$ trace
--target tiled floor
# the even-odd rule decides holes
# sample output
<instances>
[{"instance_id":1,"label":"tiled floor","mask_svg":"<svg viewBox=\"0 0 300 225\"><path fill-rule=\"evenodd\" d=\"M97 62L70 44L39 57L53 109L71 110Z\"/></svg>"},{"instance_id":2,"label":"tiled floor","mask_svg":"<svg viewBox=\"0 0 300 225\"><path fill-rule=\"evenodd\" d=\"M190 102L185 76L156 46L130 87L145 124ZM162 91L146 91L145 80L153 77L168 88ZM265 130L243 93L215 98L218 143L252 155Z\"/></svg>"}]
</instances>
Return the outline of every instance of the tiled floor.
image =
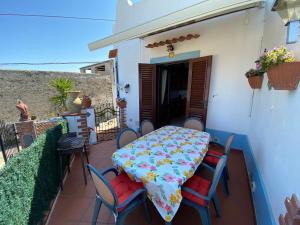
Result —
<instances>
[{"instance_id":1,"label":"tiled floor","mask_svg":"<svg viewBox=\"0 0 300 225\"><path fill-rule=\"evenodd\" d=\"M229 161L229 168L230 176L229 187L231 192L229 197L225 196L221 187L218 187L218 195L222 212L221 218L216 218L214 213L211 209L212 225L256 225L255 220L251 197L243 155L241 151L232 151ZM94 208L95 190L89 177L88 183L85 187L80 162L77 157L72 166L71 171L64 185L64 190L60 195L49 221L49 225L86 225L91 224L92 213ZM111 156L115 149L115 145L114 141L109 141L91 147L89 155L90 162L97 168L103 168L111 166ZM197 212L193 209L186 206L182 206L177 213L173 221L173 225L200 225L201 223ZM146 225L142 207L129 215L126 224L129 225ZM98 224L105 225L114 224L114 218L104 206L102 206L98 220ZM150 210L152 218L152 225L163 225L164 223L160 216L149 201Z\"/></svg>"}]
</instances>

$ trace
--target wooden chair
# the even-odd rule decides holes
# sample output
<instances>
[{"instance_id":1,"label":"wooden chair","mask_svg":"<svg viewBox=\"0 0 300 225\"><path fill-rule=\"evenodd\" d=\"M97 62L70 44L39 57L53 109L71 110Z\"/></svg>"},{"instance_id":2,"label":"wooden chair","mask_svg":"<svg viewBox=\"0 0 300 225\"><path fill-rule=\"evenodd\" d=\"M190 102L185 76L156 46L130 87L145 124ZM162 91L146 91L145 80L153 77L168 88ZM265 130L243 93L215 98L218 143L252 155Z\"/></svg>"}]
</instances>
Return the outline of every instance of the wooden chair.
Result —
<instances>
[{"instance_id":1,"label":"wooden chair","mask_svg":"<svg viewBox=\"0 0 300 225\"><path fill-rule=\"evenodd\" d=\"M148 223L151 223L151 220L146 201L146 192L144 188L142 183L135 182L130 179L125 173L118 174L118 171L112 167L100 172L95 168L89 164L87 166L90 172L96 191L96 199L94 211L92 221L92 225L96 225L98 217L101 207L102 203L113 213L115 217L116 225L120 225L124 224L124 220L128 214L141 205L144 205L145 212ZM116 176L110 180L106 179L105 175L110 172L113 172Z\"/></svg>"},{"instance_id":2,"label":"wooden chair","mask_svg":"<svg viewBox=\"0 0 300 225\"><path fill-rule=\"evenodd\" d=\"M226 155L228 159L230 154L231 149L231 145L233 141L234 137L234 134L231 134L228 138L225 146L215 142L210 142L210 144L208 150L204 159L204 162L210 165L211 166L216 167L220 159L223 155ZM225 176L226 180L226 185L229 177L228 165L226 163L223 176ZM228 186L227 184L225 188L226 195L227 194L229 194ZM222 152L221 152L217 150L218 148L222 150Z\"/></svg>"},{"instance_id":3,"label":"wooden chair","mask_svg":"<svg viewBox=\"0 0 300 225\"><path fill-rule=\"evenodd\" d=\"M126 128L122 130L118 133L116 140L117 149L119 149L125 146L138 138L138 136L137 132L130 128Z\"/></svg>"},{"instance_id":4,"label":"wooden chair","mask_svg":"<svg viewBox=\"0 0 300 225\"><path fill-rule=\"evenodd\" d=\"M193 130L203 131L204 129L204 125L201 120L196 117L190 117L186 119L183 126L184 128L195 129Z\"/></svg>"},{"instance_id":5,"label":"wooden chair","mask_svg":"<svg viewBox=\"0 0 300 225\"><path fill-rule=\"evenodd\" d=\"M143 120L140 125L140 132L141 136L145 135L155 130L153 123L149 120Z\"/></svg>"},{"instance_id":6,"label":"wooden chair","mask_svg":"<svg viewBox=\"0 0 300 225\"><path fill-rule=\"evenodd\" d=\"M211 200L212 200L217 216L219 217L221 213L216 191L216 188L221 178L224 183L224 179L222 176L227 160L227 156L222 156L219 161L215 169L204 163L201 164L214 174L212 181L206 179L199 176L195 175L186 182L182 189L183 203L195 208L199 212L201 219L203 225L211 225L211 220L209 210L209 205Z\"/></svg>"}]
</instances>

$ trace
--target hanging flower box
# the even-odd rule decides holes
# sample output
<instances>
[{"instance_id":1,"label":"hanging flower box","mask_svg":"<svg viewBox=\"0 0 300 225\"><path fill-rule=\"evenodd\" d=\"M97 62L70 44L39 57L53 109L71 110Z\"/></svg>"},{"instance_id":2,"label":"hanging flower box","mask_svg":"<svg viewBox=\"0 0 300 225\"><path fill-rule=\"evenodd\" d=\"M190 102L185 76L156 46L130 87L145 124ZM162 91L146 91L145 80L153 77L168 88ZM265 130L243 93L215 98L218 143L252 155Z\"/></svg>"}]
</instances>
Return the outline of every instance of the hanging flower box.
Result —
<instances>
[{"instance_id":1,"label":"hanging flower box","mask_svg":"<svg viewBox=\"0 0 300 225\"><path fill-rule=\"evenodd\" d=\"M118 98L117 97L116 102L119 108L124 109L122 108L126 108L127 104L126 100L123 98Z\"/></svg>"},{"instance_id":2,"label":"hanging flower box","mask_svg":"<svg viewBox=\"0 0 300 225\"><path fill-rule=\"evenodd\" d=\"M263 81L263 76L251 76L253 77L249 77L248 80L249 83L252 89L261 89Z\"/></svg>"},{"instance_id":3,"label":"hanging flower box","mask_svg":"<svg viewBox=\"0 0 300 225\"><path fill-rule=\"evenodd\" d=\"M250 69L245 75L248 79L248 81L252 89L261 89L263 80L263 73L262 73L259 71L254 69Z\"/></svg>"},{"instance_id":4,"label":"hanging flower box","mask_svg":"<svg viewBox=\"0 0 300 225\"><path fill-rule=\"evenodd\" d=\"M267 72L268 77L270 85L276 90L296 90L299 82L300 76L300 62L296 62L296 60L293 55L286 47L282 46L282 47L275 48L270 50L265 50L263 55L258 60L262 70L263 71Z\"/></svg>"},{"instance_id":5,"label":"hanging flower box","mask_svg":"<svg viewBox=\"0 0 300 225\"><path fill-rule=\"evenodd\" d=\"M268 77L270 82L272 86L275 90L296 90L299 82L300 80L300 62L287 62L289 63L285 63L271 67L267 72Z\"/></svg>"}]
</instances>

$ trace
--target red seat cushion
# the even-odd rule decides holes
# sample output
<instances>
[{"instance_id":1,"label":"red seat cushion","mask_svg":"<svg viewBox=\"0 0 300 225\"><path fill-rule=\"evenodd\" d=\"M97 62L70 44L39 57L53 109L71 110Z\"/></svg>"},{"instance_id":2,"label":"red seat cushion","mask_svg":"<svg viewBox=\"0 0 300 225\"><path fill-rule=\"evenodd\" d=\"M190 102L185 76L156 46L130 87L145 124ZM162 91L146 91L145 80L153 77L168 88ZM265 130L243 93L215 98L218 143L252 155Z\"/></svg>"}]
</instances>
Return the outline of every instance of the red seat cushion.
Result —
<instances>
[{"instance_id":1,"label":"red seat cushion","mask_svg":"<svg viewBox=\"0 0 300 225\"><path fill-rule=\"evenodd\" d=\"M211 182L201 177L195 175L189 179L185 184L184 186L189 188L198 193L204 196L207 196L211 185ZM198 204L202 206L206 206L207 204L207 202L203 199L196 196L195 195L183 190L182 191L182 196L187 199Z\"/></svg>"},{"instance_id":2,"label":"red seat cushion","mask_svg":"<svg viewBox=\"0 0 300 225\"><path fill-rule=\"evenodd\" d=\"M126 201L133 193L139 189L143 189L144 188L142 183L133 181L125 174L127 173L122 173L110 180L110 183L115 192L118 199L118 203L119 205ZM124 207L119 209L118 211L122 211L126 206Z\"/></svg>"},{"instance_id":3,"label":"red seat cushion","mask_svg":"<svg viewBox=\"0 0 300 225\"><path fill-rule=\"evenodd\" d=\"M219 156L223 156L223 153L209 149L206 154L205 159L204 157L204 162L208 163L209 165L216 166L218 164L219 160L219 158L218 157L210 156L210 154L213 155Z\"/></svg>"}]
</instances>

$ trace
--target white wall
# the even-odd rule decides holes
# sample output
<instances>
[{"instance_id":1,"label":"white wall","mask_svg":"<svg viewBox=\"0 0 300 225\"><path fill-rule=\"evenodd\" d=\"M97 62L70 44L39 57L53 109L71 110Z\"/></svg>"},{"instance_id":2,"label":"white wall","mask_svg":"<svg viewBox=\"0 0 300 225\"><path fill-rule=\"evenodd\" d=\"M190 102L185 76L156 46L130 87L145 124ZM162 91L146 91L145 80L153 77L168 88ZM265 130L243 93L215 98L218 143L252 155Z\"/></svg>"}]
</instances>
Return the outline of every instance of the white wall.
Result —
<instances>
[{"instance_id":1,"label":"white wall","mask_svg":"<svg viewBox=\"0 0 300 225\"><path fill-rule=\"evenodd\" d=\"M262 175L269 197L274 216L277 219L280 213L285 213L284 203L284 199L294 193L300 194L300 187L299 164L300 153L299 149L300 143L300 90L292 91L284 91L268 90L267 85L267 77L265 73L263 86L262 90L255 91L252 117L250 122L249 137L252 147L254 156L258 167ZM278 46L285 45L286 29L277 13L270 11L272 1L269 1L267 7L267 14L266 16L262 52L264 48L269 49ZM293 50L297 59L300 60L300 42L287 47Z\"/></svg>"},{"instance_id":2,"label":"white wall","mask_svg":"<svg viewBox=\"0 0 300 225\"><path fill-rule=\"evenodd\" d=\"M255 160L264 180L269 197L273 213L276 218L285 211L283 202L286 196L296 193L300 194L299 161L300 132L300 88L294 92L267 90L267 77L265 76L262 90L255 90L251 114L250 116L252 91L244 76L245 71L254 66L255 61L264 48L271 48L285 44L286 28L277 14L270 11L273 0L267 0L267 9L253 9L209 20L157 35L140 40L133 40L121 43L117 46L119 50L119 74L121 83L128 83L132 86L129 94L121 92L121 96L126 98L128 102L128 123L130 127L137 128L139 120L138 62L149 63L151 57L158 57L168 55L164 47L149 49L143 47L149 43L179 36L183 34L198 33L202 36L196 40L188 41L175 45L175 54L191 51L200 50L202 56L213 55L213 63L207 121L208 128L233 132L244 134L248 134ZM135 10L138 14L128 14L128 8L123 12L121 7L129 7L126 2L120 0L117 14L119 19L116 25L116 31L120 30L138 23L149 20L153 15L157 16L163 13L167 6L174 10L183 6L181 4L192 4L199 1L179 1L175 4L164 4L169 1L156 1L161 7L156 11L142 10L151 1L143 1L130 7L140 7L141 10ZM300 41L296 44L287 46L294 51L296 57L300 60Z\"/></svg>"},{"instance_id":3,"label":"white wall","mask_svg":"<svg viewBox=\"0 0 300 225\"><path fill-rule=\"evenodd\" d=\"M209 20L157 35L152 36L147 38L143 41L134 40L125 42L118 46L120 53L120 58L119 75L122 80L126 80L132 87L129 94L120 93L128 99L128 115L129 125L135 125L139 123L138 110L138 71L137 62L150 63L150 58L163 56L167 56L166 47L162 47L151 49L143 48L149 43L192 33L198 33L201 35L198 39L175 44L175 54L192 51L200 50L202 56L213 55L213 61L207 123L207 127L212 129L225 130L245 134L247 133L249 125L249 116L252 92L247 81L243 74L252 66L260 51L263 28L264 9L252 9ZM141 53L141 58L138 57Z\"/></svg>"},{"instance_id":4,"label":"white wall","mask_svg":"<svg viewBox=\"0 0 300 225\"><path fill-rule=\"evenodd\" d=\"M126 83L130 84L130 89L129 93L125 93L124 90L120 90L120 97L125 97L127 101L127 125L130 127L135 128L139 127L139 95L138 63L140 63L141 54L141 50L140 46L141 40L137 39L129 41L122 42L115 47L118 48L119 84L123 87Z\"/></svg>"}]
</instances>

